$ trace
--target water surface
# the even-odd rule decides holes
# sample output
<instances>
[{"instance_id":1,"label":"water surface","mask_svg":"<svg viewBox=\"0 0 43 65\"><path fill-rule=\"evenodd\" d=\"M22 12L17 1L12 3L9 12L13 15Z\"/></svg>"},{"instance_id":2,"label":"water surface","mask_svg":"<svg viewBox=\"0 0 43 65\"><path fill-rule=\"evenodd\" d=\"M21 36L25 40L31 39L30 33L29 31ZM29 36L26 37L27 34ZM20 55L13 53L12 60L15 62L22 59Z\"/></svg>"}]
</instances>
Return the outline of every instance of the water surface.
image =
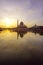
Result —
<instances>
[{"instance_id":1,"label":"water surface","mask_svg":"<svg viewBox=\"0 0 43 65\"><path fill-rule=\"evenodd\" d=\"M29 61L27 62L31 61L34 61L35 59L35 61L40 59L41 62L43 58L43 35L38 34L37 32L37 34L30 32L17 34L19 33L15 32L14 32L7 30L4 31L1 31L0 34L0 62L5 62L6 61L10 62L14 61L12 62L16 61L14 62L18 61L16 62L20 61L18 62L24 61L22 62Z\"/></svg>"}]
</instances>

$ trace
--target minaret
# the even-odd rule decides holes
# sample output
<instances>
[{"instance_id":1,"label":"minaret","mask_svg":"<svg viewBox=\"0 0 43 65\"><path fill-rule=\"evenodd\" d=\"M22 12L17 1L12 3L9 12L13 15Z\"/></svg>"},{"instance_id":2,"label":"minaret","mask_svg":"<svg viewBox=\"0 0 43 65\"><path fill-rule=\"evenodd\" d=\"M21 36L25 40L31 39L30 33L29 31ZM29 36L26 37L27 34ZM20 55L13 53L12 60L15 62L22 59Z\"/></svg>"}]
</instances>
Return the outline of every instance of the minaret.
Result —
<instances>
[{"instance_id":1,"label":"minaret","mask_svg":"<svg viewBox=\"0 0 43 65\"><path fill-rule=\"evenodd\" d=\"M19 36L18 31L18 19L17 22L17 40Z\"/></svg>"},{"instance_id":2,"label":"minaret","mask_svg":"<svg viewBox=\"0 0 43 65\"><path fill-rule=\"evenodd\" d=\"M35 23L35 28L37 28L37 25Z\"/></svg>"},{"instance_id":3,"label":"minaret","mask_svg":"<svg viewBox=\"0 0 43 65\"><path fill-rule=\"evenodd\" d=\"M17 21L17 28L18 26L18 19Z\"/></svg>"}]
</instances>

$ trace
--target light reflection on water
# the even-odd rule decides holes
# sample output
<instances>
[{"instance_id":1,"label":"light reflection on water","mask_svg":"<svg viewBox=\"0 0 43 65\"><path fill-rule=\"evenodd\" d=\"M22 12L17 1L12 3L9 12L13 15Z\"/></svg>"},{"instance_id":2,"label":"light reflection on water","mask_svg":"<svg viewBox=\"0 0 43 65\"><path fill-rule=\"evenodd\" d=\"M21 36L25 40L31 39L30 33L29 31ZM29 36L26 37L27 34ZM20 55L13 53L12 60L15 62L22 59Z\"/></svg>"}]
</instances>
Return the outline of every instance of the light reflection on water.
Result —
<instances>
[{"instance_id":1,"label":"light reflection on water","mask_svg":"<svg viewBox=\"0 0 43 65\"><path fill-rule=\"evenodd\" d=\"M22 37L20 37L20 34L18 38L18 33L16 32L12 32L8 30L6 30L1 32L0 33L0 61L5 61L7 59L21 59L19 58L24 59L29 59L33 57L33 56L36 57L42 58L41 54L42 56L43 54L43 36L42 36L38 34L35 35L34 33L30 32L27 33L23 35L21 33Z\"/></svg>"}]
</instances>

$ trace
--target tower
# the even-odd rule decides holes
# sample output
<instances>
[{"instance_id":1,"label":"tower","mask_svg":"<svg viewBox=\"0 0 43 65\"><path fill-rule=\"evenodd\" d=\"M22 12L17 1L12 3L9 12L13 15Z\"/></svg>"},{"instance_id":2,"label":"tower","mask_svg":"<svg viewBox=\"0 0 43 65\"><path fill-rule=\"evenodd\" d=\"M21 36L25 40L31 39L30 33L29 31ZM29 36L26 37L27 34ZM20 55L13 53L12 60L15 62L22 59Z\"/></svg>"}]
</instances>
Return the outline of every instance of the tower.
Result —
<instances>
[{"instance_id":1,"label":"tower","mask_svg":"<svg viewBox=\"0 0 43 65\"><path fill-rule=\"evenodd\" d=\"M18 26L18 19L17 21L17 28Z\"/></svg>"}]
</instances>

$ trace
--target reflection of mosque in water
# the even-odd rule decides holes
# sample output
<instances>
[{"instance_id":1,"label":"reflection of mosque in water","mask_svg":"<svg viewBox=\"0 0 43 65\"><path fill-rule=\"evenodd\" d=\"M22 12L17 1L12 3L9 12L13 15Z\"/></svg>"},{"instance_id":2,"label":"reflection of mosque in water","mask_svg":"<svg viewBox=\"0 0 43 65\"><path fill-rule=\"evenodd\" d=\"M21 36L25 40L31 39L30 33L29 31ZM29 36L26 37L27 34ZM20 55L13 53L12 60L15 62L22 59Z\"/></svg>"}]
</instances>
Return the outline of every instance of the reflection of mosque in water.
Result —
<instances>
[{"instance_id":1,"label":"reflection of mosque in water","mask_svg":"<svg viewBox=\"0 0 43 65\"><path fill-rule=\"evenodd\" d=\"M21 39L27 32L30 32L35 33L36 36L36 34L43 35L43 27L42 29L43 26L38 26L35 24L36 25L30 28L26 28L28 27L22 22L21 21L19 26L18 24L18 20L17 23L17 29L15 30L17 33L17 39L20 35ZM41 29L40 30L40 28L41 28Z\"/></svg>"},{"instance_id":2,"label":"reflection of mosque in water","mask_svg":"<svg viewBox=\"0 0 43 65\"><path fill-rule=\"evenodd\" d=\"M30 28L29 28L22 22L21 21L19 25L17 20L17 27L15 28L8 28L4 29L0 28L0 34L1 32L1 31L6 30L6 29L11 31L12 32L17 32L17 39L18 39L19 35L22 39L26 33L29 32L35 33L36 36L36 34L43 35L43 26L38 26L36 25Z\"/></svg>"},{"instance_id":3,"label":"reflection of mosque in water","mask_svg":"<svg viewBox=\"0 0 43 65\"><path fill-rule=\"evenodd\" d=\"M35 31L31 31L31 32L35 33L36 36L36 34L43 35L43 31L41 30L42 31L33 30Z\"/></svg>"},{"instance_id":4,"label":"reflection of mosque in water","mask_svg":"<svg viewBox=\"0 0 43 65\"><path fill-rule=\"evenodd\" d=\"M19 37L19 35L22 39L24 36L27 32L17 32L17 40Z\"/></svg>"},{"instance_id":5,"label":"reflection of mosque in water","mask_svg":"<svg viewBox=\"0 0 43 65\"><path fill-rule=\"evenodd\" d=\"M19 29L16 31L17 32L17 40L20 35L21 38L23 38L24 36L27 32L31 32L34 33L36 35L36 34L43 35L43 29L42 28L41 29L39 28L39 26L37 27L37 25L34 26L30 28L27 28L27 26L26 25L25 26L23 22L20 22L20 25L18 25L18 23L17 23L17 28ZM39 30L40 29L40 30Z\"/></svg>"},{"instance_id":6,"label":"reflection of mosque in water","mask_svg":"<svg viewBox=\"0 0 43 65\"><path fill-rule=\"evenodd\" d=\"M39 34L39 35L43 36L43 32L41 31L42 32L38 31L40 32L34 31L30 31L26 32L17 32L17 39L18 39L20 35L21 38L25 37L23 36L29 32L31 32L35 34L35 35Z\"/></svg>"}]
</instances>

